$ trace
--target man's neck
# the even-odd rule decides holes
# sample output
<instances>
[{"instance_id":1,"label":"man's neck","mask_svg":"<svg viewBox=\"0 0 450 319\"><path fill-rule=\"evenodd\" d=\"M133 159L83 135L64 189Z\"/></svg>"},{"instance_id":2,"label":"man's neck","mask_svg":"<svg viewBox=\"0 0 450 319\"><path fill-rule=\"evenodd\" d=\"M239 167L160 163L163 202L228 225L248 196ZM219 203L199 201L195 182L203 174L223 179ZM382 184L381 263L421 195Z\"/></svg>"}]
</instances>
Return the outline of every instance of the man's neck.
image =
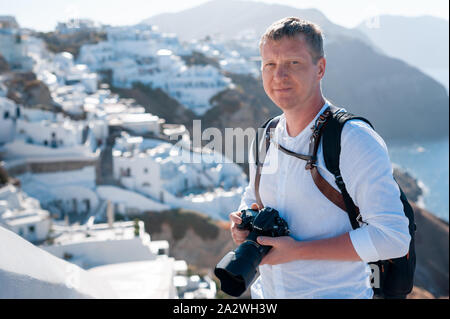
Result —
<instances>
[{"instance_id":1,"label":"man's neck","mask_svg":"<svg viewBox=\"0 0 450 319\"><path fill-rule=\"evenodd\" d=\"M286 126L288 135L292 137L296 136L302 132L310 122L314 119L317 114L321 109L325 103L325 100L321 94L319 97L312 101L307 104L300 107L288 110L284 112L286 120Z\"/></svg>"}]
</instances>

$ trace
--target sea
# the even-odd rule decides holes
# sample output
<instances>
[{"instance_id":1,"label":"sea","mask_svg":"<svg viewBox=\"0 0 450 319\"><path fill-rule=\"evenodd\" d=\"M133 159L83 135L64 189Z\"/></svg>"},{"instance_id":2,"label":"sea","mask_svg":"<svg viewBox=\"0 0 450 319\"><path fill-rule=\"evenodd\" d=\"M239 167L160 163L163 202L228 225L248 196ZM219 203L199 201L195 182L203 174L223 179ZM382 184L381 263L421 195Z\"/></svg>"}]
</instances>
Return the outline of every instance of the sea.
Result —
<instances>
[{"instance_id":1,"label":"sea","mask_svg":"<svg viewBox=\"0 0 450 319\"><path fill-rule=\"evenodd\" d=\"M389 151L391 162L397 165L418 180L420 185L424 191L424 195L422 199L422 205L429 211L438 217L448 222L449 220L449 140L448 137L440 140L411 142L399 141L386 141Z\"/></svg>"}]
</instances>

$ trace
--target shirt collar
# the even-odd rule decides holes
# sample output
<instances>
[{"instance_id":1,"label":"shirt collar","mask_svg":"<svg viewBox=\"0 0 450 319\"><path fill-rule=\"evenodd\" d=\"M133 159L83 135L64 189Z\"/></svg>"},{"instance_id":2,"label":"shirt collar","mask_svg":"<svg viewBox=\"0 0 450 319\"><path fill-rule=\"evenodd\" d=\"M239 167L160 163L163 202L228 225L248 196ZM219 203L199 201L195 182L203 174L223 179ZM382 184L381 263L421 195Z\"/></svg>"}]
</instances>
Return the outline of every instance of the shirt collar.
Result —
<instances>
[{"instance_id":1,"label":"shirt collar","mask_svg":"<svg viewBox=\"0 0 450 319\"><path fill-rule=\"evenodd\" d=\"M296 136L294 137L289 136L287 132L285 114L283 113L281 117L281 122L279 127L281 128L281 134L284 140L297 140L301 139L305 136L309 136L312 132L312 128L314 125L319 116L330 106L330 104L326 99L324 104L320 110L316 115L312 121Z\"/></svg>"}]
</instances>

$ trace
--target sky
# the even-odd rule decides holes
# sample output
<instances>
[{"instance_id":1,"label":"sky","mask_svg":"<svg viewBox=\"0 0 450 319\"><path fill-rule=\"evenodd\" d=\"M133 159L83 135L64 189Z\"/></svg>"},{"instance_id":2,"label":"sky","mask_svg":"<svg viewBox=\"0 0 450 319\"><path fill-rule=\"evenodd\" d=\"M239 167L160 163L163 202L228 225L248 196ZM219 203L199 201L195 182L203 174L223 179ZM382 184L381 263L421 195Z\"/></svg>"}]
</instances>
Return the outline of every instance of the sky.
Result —
<instances>
[{"instance_id":1,"label":"sky","mask_svg":"<svg viewBox=\"0 0 450 319\"><path fill-rule=\"evenodd\" d=\"M120 25L135 24L154 15L167 12L176 12L198 6L210 0L107 0L0 0L0 15L13 15L22 27L30 28L40 31L50 31L54 29L58 21L65 21L71 18L89 18L105 24ZM282 4L300 8L316 8L326 15L332 22L350 28L369 18L379 15L386 14L409 16L431 15L449 20L449 0L443 0L321 0L251 0L261 2Z\"/></svg>"}]
</instances>

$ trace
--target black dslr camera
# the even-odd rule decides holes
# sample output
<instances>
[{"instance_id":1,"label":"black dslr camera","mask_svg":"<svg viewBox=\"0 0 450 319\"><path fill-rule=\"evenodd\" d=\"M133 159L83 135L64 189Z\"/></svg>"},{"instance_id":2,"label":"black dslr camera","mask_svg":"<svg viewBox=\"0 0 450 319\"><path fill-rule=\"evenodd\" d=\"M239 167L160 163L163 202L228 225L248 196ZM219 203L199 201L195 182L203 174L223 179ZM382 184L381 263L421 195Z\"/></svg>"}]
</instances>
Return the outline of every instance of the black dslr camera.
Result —
<instances>
[{"instance_id":1,"label":"black dslr camera","mask_svg":"<svg viewBox=\"0 0 450 319\"><path fill-rule=\"evenodd\" d=\"M237 297L243 293L252 282L256 274L256 270L262 259L269 251L272 247L258 244L256 240L257 236L267 236L274 237L287 236L289 232L288 226L285 220L280 217L278 211L270 207L266 207L259 211L250 209L242 210L242 223L237 226L241 230L249 230L250 232L245 241L235 250L230 252L222 258L215 268L214 272L221 283L221 289L226 293L232 296Z\"/></svg>"}]
</instances>

